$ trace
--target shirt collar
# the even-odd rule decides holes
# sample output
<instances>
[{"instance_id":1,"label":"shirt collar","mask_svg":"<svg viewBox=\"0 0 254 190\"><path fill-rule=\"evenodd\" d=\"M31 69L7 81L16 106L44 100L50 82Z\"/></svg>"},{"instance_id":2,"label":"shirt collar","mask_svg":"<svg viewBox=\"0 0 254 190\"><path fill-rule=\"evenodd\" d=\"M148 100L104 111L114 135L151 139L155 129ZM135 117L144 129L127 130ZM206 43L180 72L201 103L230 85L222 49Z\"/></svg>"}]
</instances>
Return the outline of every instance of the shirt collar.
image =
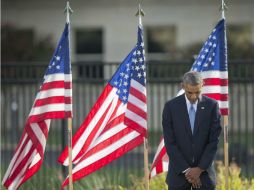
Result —
<instances>
[{"instance_id":1,"label":"shirt collar","mask_svg":"<svg viewBox=\"0 0 254 190\"><path fill-rule=\"evenodd\" d=\"M195 113L197 109L198 99L194 104L191 104L191 103L186 96L186 95L185 93L185 97L188 113L191 106L192 105L193 105L193 106L195 110Z\"/></svg>"}]
</instances>

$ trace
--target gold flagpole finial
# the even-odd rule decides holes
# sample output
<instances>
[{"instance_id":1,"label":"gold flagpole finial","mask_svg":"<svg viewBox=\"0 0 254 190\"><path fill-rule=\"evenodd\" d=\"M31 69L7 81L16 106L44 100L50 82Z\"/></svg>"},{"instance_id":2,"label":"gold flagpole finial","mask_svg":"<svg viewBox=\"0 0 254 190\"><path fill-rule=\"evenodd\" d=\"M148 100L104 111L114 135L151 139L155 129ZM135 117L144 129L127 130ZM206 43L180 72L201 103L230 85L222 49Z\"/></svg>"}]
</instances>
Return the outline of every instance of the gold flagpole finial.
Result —
<instances>
[{"instance_id":1,"label":"gold flagpole finial","mask_svg":"<svg viewBox=\"0 0 254 190\"><path fill-rule=\"evenodd\" d=\"M142 16L145 16L145 14L143 10L142 11L140 3L139 1L139 5L137 13L136 12L135 16L138 16L139 20L139 25L142 26Z\"/></svg>"},{"instance_id":2,"label":"gold flagpole finial","mask_svg":"<svg viewBox=\"0 0 254 190\"><path fill-rule=\"evenodd\" d=\"M139 2L139 7L137 13L136 12L135 16L140 16L138 15L145 16L145 12L141 9L140 3Z\"/></svg>"}]
</instances>

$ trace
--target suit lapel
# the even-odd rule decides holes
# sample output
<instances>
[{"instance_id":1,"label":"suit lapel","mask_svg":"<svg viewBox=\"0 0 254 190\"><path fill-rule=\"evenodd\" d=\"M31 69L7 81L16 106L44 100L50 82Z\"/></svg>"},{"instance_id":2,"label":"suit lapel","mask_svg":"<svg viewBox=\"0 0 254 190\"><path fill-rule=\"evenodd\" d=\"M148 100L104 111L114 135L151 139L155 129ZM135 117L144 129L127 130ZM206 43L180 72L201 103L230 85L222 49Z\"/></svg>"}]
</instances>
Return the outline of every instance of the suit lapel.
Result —
<instances>
[{"instance_id":1,"label":"suit lapel","mask_svg":"<svg viewBox=\"0 0 254 190\"><path fill-rule=\"evenodd\" d=\"M181 100L182 104L181 109L183 111L179 112L183 114L183 121L185 122L184 125L185 128L189 136L192 137L191 125L190 124L189 116L187 108L187 106L185 98L185 94L183 94L182 97L182 102Z\"/></svg>"}]
</instances>

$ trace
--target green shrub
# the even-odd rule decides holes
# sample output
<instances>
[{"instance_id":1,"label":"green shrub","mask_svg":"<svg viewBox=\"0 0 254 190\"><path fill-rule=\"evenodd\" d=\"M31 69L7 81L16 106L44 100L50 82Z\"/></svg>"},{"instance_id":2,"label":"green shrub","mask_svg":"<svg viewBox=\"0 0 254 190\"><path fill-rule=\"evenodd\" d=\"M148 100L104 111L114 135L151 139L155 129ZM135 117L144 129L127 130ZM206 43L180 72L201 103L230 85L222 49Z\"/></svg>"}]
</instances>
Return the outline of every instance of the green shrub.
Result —
<instances>
[{"instance_id":1,"label":"green shrub","mask_svg":"<svg viewBox=\"0 0 254 190\"><path fill-rule=\"evenodd\" d=\"M166 183L165 182L166 177L166 173L162 173L164 174L160 174L151 179L149 183L149 189L152 190L167 190L168 188ZM131 176L130 178L132 182L133 186L127 189L129 190L145 190L145 179L143 178L136 178L135 176Z\"/></svg>"},{"instance_id":2,"label":"green shrub","mask_svg":"<svg viewBox=\"0 0 254 190\"><path fill-rule=\"evenodd\" d=\"M254 190L254 178L250 180L240 176L241 170L235 163L231 163L229 167L229 189L232 190ZM218 182L216 190L225 190L225 167L222 162L218 162L217 165L217 180Z\"/></svg>"},{"instance_id":3,"label":"green shrub","mask_svg":"<svg viewBox=\"0 0 254 190\"><path fill-rule=\"evenodd\" d=\"M74 189L77 190L84 190L82 189L91 190L124 190L124 188L120 185L124 183L124 174L122 170L114 171L110 171L104 170L106 171L101 170L101 171L96 172L74 183Z\"/></svg>"},{"instance_id":4,"label":"green shrub","mask_svg":"<svg viewBox=\"0 0 254 190\"><path fill-rule=\"evenodd\" d=\"M250 180L240 176L241 169L234 163L232 163L229 168L229 190L254 190L254 178ZM165 182L166 174L167 173L163 173L163 174L158 175L150 180L150 185L149 183L150 190L167 190L167 186ZM222 162L217 162L217 185L216 190L225 190L225 167ZM130 190L145 190L145 182L144 178L136 178L132 175L131 179L133 186L127 189Z\"/></svg>"}]
</instances>

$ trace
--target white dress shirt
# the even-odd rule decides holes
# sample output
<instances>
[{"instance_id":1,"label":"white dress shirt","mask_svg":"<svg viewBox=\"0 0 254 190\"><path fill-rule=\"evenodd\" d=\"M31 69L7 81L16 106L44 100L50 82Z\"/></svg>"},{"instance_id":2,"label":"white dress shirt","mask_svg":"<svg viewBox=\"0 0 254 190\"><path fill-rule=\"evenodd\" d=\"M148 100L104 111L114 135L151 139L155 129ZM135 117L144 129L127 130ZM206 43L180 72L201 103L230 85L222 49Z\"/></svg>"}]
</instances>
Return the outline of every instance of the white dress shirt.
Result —
<instances>
[{"instance_id":1,"label":"white dress shirt","mask_svg":"<svg viewBox=\"0 0 254 190\"><path fill-rule=\"evenodd\" d=\"M192 105L193 105L195 112L197 111L197 107L198 101L197 99L196 102L192 104L189 100L188 99L186 96L185 94L186 103L187 107L188 114L191 106Z\"/></svg>"}]
</instances>

